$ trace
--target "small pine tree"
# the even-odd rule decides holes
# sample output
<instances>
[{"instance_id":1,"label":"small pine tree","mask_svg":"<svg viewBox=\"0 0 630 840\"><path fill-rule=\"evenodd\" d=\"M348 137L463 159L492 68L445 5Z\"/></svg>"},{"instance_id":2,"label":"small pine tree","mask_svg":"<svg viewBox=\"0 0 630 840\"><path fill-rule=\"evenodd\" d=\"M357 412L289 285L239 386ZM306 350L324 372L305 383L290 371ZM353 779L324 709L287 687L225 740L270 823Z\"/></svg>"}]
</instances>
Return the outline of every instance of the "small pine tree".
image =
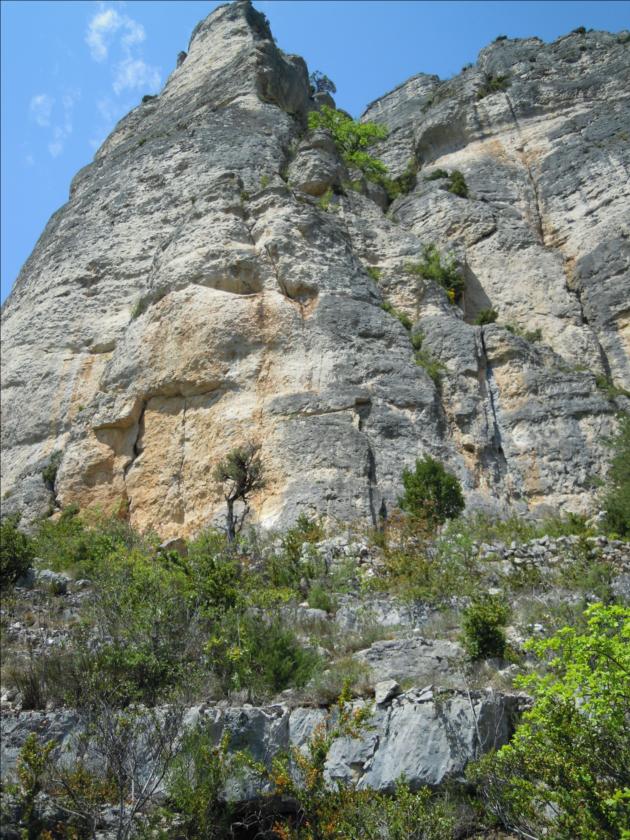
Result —
<instances>
[{"instance_id":1,"label":"small pine tree","mask_svg":"<svg viewBox=\"0 0 630 840\"><path fill-rule=\"evenodd\" d=\"M446 471L442 464L428 455L422 460L417 460L414 471L404 470L402 476L405 492L398 502L401 509L412 515L424 516L433 524L441 524L447 519L456 517L463 511L465 504L460 482L456 477Z\"/></svg>"}]
</instances>

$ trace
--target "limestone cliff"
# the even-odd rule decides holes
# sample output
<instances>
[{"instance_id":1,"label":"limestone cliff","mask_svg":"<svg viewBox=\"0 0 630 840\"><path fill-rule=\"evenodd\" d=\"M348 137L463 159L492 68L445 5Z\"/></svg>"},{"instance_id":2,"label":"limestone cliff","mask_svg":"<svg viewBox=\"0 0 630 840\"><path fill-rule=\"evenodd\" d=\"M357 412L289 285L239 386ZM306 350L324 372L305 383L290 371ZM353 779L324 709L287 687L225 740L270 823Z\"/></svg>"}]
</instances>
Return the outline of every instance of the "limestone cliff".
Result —
<instances>
[{"instance_id":1,"label":"limestone cliff","mask_svg":"<svg viewBox=\"0 0 630 840\"><path fill-rule=\"evenodd\" d=\"M217 8L193 33L188 54L157 98L148 98L120 122L89 165L74 178L68 203L52 216L3 310L3 485L5 510L24 509L27 520L69 503L121 510L139 529L154 528L166 537L191 534L214 519L222 506L211 478L212 466L236 445L250 439L261 444L268 485L254 500L255 518L267 525L291 521L300 511L374 523L396 503L402 470L425 452L442 459L461 479L470 503L493 508L587 510L593 501L593 481L606 467L604 440L614 428L614 412L628 402L597 386L607 379L620 387L630 388L630 264L628 196L630 49L628 34L575 33L547 46L537 39L500 41L483 50L476 64L447 82L420 74L370 106L364 118L386 124L390 132L377 151L395 176L414 161L416 186L390 204L384 192L347 171L329 137L306 132L307 111L315 109L303 60L279 52L263 17L244 1ZM464 265L466 292L454 306L441 288L408 272L429 242ZM416 364L408 330L380 306L385 299L407 313L425 336L423 348L445 367L439 384ZM463 199L425 177L438 168L463 172L470 195ZM472 324L481 309L496 308L500 322L482 327ZM41 475L52 457L60 459L53 488ZM336 192L326 210L317 197L330 187ZM535 344L520 336L519 330L541 330Z\"/></svg>"}]
</instances>

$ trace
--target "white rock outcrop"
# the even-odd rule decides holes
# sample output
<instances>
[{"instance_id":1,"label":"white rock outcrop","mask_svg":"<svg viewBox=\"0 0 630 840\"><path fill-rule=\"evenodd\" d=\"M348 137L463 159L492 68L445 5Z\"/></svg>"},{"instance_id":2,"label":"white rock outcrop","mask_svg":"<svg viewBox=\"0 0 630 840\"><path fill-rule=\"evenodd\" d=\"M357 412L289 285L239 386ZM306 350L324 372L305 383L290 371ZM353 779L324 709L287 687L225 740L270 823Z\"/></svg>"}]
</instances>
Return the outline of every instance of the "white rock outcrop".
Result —
<instances>
[{"instance_id":1,"label":"white rock outcrop","mask_svg":"<svg viewBox=\"0 0 630 840\"><path fill-rule=\"evenodd\" d=\"M388 207L383 191L368 185L350 190L346 168L327 137L306 134L306 113L313 108L305 63L278 50L263 16L245 1L218 8L194 30L186 60L174 70L160 95L141 104L121 120L89 165L74 178L68 203L52 216L3 310L3 485L5 511L22 510L25 523L69 503L117 511L139 529L155 529L164 538L190 535L216 519L222 508L211 468L234 446L250 440L261 444L268 485L253 500L254 517L265 525L290 523L301 511L375 523L396 504L402 470L427 452L439 458L462 480L469 503L487 508L587 510L593 501L593 479L603 474L615 412L626 400L597 388L597 375L629 388L628 39L600 32L569 35L548 46L538 40L502 41L483 50L476 65L448 82L418 75L369 107L364 118L386 123L391 133L378 150L395 176L413 159L419 169L415 188ZM465 268L466 289L461 305L450 304L443 289L406 271L428 243L458 256ZM425 336L423 347L445 366L440 386L416 363L408 331L380 306L385 297L407 313ZM457 197L423 176L437 168L463 171L470 197ZM472 323L481 309L497 308L500 322L480 328ZM60 458L56 476L46 484L41 473L53 456ZM500 325L542 332L534 344ZM317 199L329 186L337 192L326 211ZM477 98L502 75L510 86Z\"/></svg>"}]
</instances>

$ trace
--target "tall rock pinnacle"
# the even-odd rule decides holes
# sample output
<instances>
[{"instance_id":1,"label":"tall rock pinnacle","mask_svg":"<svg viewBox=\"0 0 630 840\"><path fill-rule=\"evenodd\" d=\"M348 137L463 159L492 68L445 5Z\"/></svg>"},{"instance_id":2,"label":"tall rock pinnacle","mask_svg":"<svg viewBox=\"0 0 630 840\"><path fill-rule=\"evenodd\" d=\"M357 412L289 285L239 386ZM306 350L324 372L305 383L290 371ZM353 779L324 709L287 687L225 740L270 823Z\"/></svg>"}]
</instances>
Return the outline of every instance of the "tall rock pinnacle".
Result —
<instances>
[{"instance_id":1,"label":"tall rock pinnacle","mask_svg":"<svg viewBox=\"0 0 630 840\"><path fill-rule=\"evenodd\" d=\"M462 479L469 503L494 509L588 509L593 499L592 480L605 469L605 440L625 399L596 386L606 380L630 388L628 236L628 40L604 33L574 34L547 46L536 39L501 42L481 52L478 64L448 82L419 75L371 105L364 118L387 124L391 133L377 151L395 176L413 160L419 171L412 191L389 203L383 190L347 170L329 136L306 131L307 112L314 109L305 62L276 48L265 18L246 1L219 7L194 30L189 49L157 97L148 97L116 126L91 163L73 179L68 203L54 214L24 267L3 312L3 485L6 510L22 509L27 520L68 504L118 511L140 529L153 528L165 537L191 534L213 521L222 508L211 469L234 446L250 441L260 444L268 484L252 501L256 519L266 525L292 521L301 511L376 524L396 503L402 470L426 452L436 456ZM456 306L436 284L408 272L430 242L462 261L467 289ZM443 366L436 384L416 358L407 329L381 305L385 299L410 316L425 352ZM438 168L463 171L469 192L466 199L423 177ZM498 309L499 324L473 325L481 309ZM52 457L59 464L53 486L41 476ZM330 204L317 198L330 187L336 192Z\"/></svg>"}]
</instances>

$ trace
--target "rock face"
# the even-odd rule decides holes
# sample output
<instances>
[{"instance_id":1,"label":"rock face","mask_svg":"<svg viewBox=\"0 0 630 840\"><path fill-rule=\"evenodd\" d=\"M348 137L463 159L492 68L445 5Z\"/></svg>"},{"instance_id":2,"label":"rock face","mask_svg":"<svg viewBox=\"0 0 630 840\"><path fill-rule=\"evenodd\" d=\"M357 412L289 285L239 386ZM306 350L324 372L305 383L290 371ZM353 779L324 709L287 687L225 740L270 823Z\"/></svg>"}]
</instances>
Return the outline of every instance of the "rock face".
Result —
<instances>
[{"instance_id":1,"label":"rock face","mask_svg":"<svg viewBox=\"0 0 630 840\"><path fill-rule=\"evenodd\" d=\"M369 107L364 118L387 124L391 134L377 151L396 176L413 160L420 167L415 188L389 205L382 189L364 183L358 192L342 185L353 179L328 136L306 132L306 115L313 107L304 61L277 50L264 17L244 1L218 8L194 30L188 53L157 98L142 103L121 121L88 166L74 177L69 202L52 216L3 310L3 485L6 511L24 508L26 521L71 503L117 510L140 529L155 528L163 538L191 535L222 511L211 468L236 444L260 442L268 485L252 500L256 519L266 525L290 523L300 511L374 523L396 503L402 469L427 452L439 458L460 477L470 504L492 508L587 510L593 499L592 478L602 474L617 403L596 386L596 374L630 388L628 189L628 38L604 33L573 34L547 46L537 39L497 42L481 52L478 63L448 82L418 75ZM441 288L407 271L429 242L461 259L467 286L460 306L451 304ZM445 368L439 387L415 361L408 331L380 306L385 298L410 315L428 350ZM463 171L470 197L458 197L424 176L437 168ZM497 308L500 322L542 333L534 344L498 325L473 326L480 309ZM58 452L59 470L44 483L41 471ZM331 185L338 193L325 210L318 197Z\"/></svg>"},{"instance_id":2,"label":"rock face","mask_svg":"<svg viewBox=\"0 0 630 840\"><path fill-rule=\"evenodd\" d=\"M410 786L437 785L447 778L460 778L468 761L482 753L505 744L512 733L514 723L525 702L523 696L497 693L491 691L453 692L438 695L429 687L390 696L372 710L367 725L359 738L337 737L330 750L326 770L329 779L355 783L361 788L392 790L403 773ZM193 707L186 712L183 725L207 727L216 743L228 732L231 751L244 750L257 761L269 763L273 756L292 747L305 748L317 727L331 725L333 720L325 709L276 705L267 707ZM69 762L77 752L82 723L75 712L61 711L48 714L40 712L3 715L1 727L2 777L11 776L21 747L30 732L35 732L43 741L56 740L59 755ZM240 799L252 798L261 792L255 785L246 786L232 795Z\"/></svg>"}]
</instances>

